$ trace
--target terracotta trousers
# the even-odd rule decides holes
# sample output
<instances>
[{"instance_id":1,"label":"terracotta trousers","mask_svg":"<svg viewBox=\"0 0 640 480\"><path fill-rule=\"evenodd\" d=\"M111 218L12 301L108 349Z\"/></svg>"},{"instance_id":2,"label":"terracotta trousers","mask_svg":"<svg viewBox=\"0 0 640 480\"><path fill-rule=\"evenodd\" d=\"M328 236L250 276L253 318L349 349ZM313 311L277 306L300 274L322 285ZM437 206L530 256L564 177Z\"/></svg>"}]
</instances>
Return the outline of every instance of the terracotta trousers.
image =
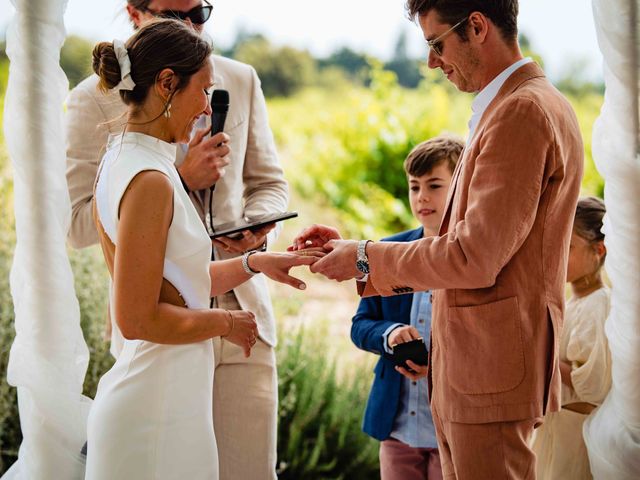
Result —
<instances>
[{"instance_id":1,"label":"terracotta trousers","mask_svg":"<svg viewBox=\"0 0 640 480\"><path fill-rule=\"evenodd\" d=\"M379 455L380 461L381 480L443 480L439 456L437 448L415 448L395 439L391 438L381 442Z\"/></svg>"},{"instance_id":2,"label":"terracotta trousers","mask_svg":"<svg viewBox=\"0 0 640 480\"><path fill-rule=\"evenodd\" d=\"M536 457L530 446L534 428L542 423L542 418L533 418L520 421L479 424L465 424L445 421L440 418L432 402L432 413L437 435L443 478L447 480L536 480Z\"/></svg>"}]
</instances>

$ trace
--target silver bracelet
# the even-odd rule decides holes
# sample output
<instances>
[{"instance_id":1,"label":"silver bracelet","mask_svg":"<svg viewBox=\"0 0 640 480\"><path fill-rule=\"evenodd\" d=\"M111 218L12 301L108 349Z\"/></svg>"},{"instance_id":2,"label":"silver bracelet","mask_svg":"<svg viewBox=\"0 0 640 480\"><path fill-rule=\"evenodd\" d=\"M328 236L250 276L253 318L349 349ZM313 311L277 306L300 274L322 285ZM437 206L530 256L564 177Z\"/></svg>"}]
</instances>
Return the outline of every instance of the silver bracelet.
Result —
<instances>
[{"instance_id":1,"label":"silver bracelet","mask_svg":"<svg viewBox=\"0 0 640 480\"><path fill-rule=\"evenodd\" d=\"M242 266L245 272L251 276L256 275L260 273L259 271L256 271L250 268L248 261L249 257L257 252L254 249L253 251L249 251L244 253L242 256Z\"/></svg>"}]
</instances>

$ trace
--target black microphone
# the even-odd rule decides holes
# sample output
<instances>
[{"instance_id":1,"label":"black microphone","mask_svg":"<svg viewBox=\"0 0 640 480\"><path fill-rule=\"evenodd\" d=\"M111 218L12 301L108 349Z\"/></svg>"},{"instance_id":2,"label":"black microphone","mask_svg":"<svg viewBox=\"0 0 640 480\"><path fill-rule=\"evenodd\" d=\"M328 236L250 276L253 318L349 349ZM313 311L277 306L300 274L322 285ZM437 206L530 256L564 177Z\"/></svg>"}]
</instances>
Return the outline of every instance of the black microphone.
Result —
<instances>
[{"instance_id":1,"label":"black microphone","mask_svg":"<svg viewBox=\"0 0 640 480\"><path fill-rule=\"evenodd\" d=\"M225 122L229 107L229 93L225 90L214 90L211 99L211 107L212 111L211 118L211 136L223 131Z\"/></svg>"},{"instance_id":2,"label":"black microphone","mask_svg":"<svg viewBox=\"0 0 640 480\"><path fill-rule=\"evenodd\" d=\"M212 111L211 118L211 128L210 135L213 136L223 131L226 118L229 108L229 93L227 90L217 89L212 92L211 101L211 107ZM208 222L211 234L215 233L215 229L213 224L212 205L212 200L215 187L214 183L210 188ZM212 252L212 261L213 259L213 250Z\"/></svg>"}]
</instances>

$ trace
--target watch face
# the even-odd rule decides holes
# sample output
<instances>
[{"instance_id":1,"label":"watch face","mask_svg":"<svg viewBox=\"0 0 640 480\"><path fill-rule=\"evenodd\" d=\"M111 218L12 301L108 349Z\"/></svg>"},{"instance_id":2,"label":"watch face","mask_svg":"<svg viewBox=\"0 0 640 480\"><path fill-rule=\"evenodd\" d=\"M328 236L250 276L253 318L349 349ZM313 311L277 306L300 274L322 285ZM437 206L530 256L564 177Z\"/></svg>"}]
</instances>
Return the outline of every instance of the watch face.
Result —
<instances>
[{"instance_id":1,"label":"watch face","mask_svg":"<svg viewBox=\"0 0 640 480\"><path fill-rule=\"evenodd\" d=\"M358 260L356 263L356 267L361 273L365 274L369 274L369 266L368 262L362 260Z\"/></svg>"}]
</instances>

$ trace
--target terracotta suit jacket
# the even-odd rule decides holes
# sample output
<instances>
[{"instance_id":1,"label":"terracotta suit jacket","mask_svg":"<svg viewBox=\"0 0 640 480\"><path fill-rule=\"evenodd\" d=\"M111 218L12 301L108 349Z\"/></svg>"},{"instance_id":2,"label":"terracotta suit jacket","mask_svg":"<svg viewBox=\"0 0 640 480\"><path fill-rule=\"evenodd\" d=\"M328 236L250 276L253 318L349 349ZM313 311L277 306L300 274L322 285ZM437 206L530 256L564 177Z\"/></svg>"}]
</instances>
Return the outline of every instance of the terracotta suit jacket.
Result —
<instances>
[{"instance_id":1,"label":"terracotta suit jacket","mask_svg":"<svg viewBox=\"0 0 640 480\"><path fill-rule=\"evenodd\" d=\"M538 65L531 63L517 69L504 84L482 117L473 139L464 151L455 172L439 236L406 243L373 243L367 249L371 270L363 295L391 295L423 290L434 290L431 359L432 405L445 420L463 423L487 423L537 417L559 408L560 381L558 344L564 306L564 289L570 237L583 169L583 147L576 117L568 102L547 80Z\"/></svg>"},{"instance_id":2,"label":"terracotta suit jacket","mask_svg":"<svg viewBox=\"0 0 640 480\"><path fill-rule=\"evenodd\" d=\"M230 106L225 125L225 131L230 137L230 154L225 176L217 182L212 201L214 222L221 223L238 219L245 215L252 215L286 210L288 203L288 188L279 163L273 138L269 125L265 101L255 70L247 64L213 55L215 89L227 89L230 96ZM97 90L98 76L92 75L79 84L69 95L67 102L67 175L72 207L72 221L68 239L73 247L82 248L98 242L98 237L92 214L93 185L109 134L121 132L126 120L126 107L115 89L105 94ZM233 290L241 308L255 313L261 338L272 346L276 344L275 321L266 281L263 275L257 275ZM210 189L190 194L193 203L203 219L208 210ZM216 258L223 259L235 256L221 251L216 251ZM177 165L184 159L183 149L178 145ZM272 244L278 234L276 230L269 234L268 243Z\"/></svg>"}]
</instances>

